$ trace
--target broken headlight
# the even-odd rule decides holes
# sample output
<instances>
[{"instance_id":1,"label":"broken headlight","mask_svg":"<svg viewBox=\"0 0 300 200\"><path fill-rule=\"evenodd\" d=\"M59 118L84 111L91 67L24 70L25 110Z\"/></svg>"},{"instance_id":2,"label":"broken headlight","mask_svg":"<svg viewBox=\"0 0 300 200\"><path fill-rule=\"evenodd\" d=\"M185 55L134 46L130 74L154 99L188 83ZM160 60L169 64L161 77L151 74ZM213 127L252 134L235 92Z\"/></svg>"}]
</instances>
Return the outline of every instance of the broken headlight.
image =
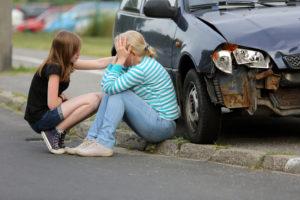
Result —
<instances>
[{"instance_id":1,"label":"broken headlight","mask_svg":"<svg viewBox=\"0 0 300 200\"><path fill-rule=\"evenodd\" d=\"M268 69L269 67L269 60L265 58L263 54L261 52L250 50L238 48L233 51L233 54L238 65L239 64L244 64L251 68L259 68Z\"/></svg>"},{"instance_id":2,"label":"broken headlight","mask_svg":"<svg viewBox=\"0 0 300 200\"><path fill-rule=\"evenodd\" d=\"M269 64L269 58L264 56L261 52L257 51L240 48L239 49L237 45L227 44L223 46L222 50L218 50L213 53L212 58L214 63L217 68L226 73L232 74L233 58L234 58L237 64L240 65L245 65L250 68L260 68L267 69L270 67Z\"/></svg>"}]
</instances>

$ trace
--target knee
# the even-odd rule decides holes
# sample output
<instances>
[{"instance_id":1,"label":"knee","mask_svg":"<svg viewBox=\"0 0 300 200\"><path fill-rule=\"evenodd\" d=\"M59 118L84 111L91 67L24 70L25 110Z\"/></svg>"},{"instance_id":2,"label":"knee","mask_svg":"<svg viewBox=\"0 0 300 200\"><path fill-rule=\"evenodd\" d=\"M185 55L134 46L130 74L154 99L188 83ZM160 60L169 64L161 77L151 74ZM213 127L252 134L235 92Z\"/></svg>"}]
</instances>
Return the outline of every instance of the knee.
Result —
<instances>
[{"instance_id":1,"label":"knee","mask_svg":"<svg viewBox=\"0 0 300 200\"><path fill-rule=\"evenodd\" d=\"M100 93L94 93L90 94L90 96L88 104L89 106L92 110L96 110L99 106L102 96Z\"/></svg>"},{"instance_id":2,"label":"knee","mask_svg":"<svg viewBox=\"0 0 300 200\"><path fill-rule=\"evenodd\" d=\"M127 91L123 91L123 92L112 95L110 95L110 98L123 99L125 96L125 98L132 95L136 95L135 94L134 92L130 90L125 90Z\"/></svg>"}]
</instances>

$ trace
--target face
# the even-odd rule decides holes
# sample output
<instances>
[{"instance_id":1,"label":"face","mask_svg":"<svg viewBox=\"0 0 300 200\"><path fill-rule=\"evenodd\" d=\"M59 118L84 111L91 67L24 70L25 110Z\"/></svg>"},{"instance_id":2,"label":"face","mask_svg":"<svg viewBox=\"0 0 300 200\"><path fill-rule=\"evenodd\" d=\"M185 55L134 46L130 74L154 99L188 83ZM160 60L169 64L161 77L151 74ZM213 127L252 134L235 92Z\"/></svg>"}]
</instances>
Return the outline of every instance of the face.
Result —
<instances>
[{"instance_id":1,"label":"face","mask_svg":"<svg viewBox=\"0 0 300 200\"><path fill-rule=\"evenodd\" d=\"M71 62L74 63L77 61L80 55L80 51L78 51L78 52L74 54L75 55L71 58Z\"/></svg>"},{"instance_id":2,"label":"face","mask_svg":"<svg viewBox=\"0 0 300 200\"><path fill-rule=\"evenodd\" d=\"M134 57L133 53L130 53L126 60L125 65L126 66L133 66L134 65L135 55Z\"/></svg>"}]
</instances>

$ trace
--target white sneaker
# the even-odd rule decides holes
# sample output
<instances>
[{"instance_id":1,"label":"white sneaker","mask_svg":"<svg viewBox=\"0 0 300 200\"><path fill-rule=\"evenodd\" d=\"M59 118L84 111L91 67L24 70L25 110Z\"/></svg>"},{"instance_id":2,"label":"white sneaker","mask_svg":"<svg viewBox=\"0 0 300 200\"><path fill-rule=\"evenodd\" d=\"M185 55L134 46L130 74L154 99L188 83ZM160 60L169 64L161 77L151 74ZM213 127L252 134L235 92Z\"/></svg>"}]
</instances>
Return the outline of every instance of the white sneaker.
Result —
<instances>
[{"instance_id":1,"label":"white sneaker","mask_svg":"<svg viewBox=\"0 0 300 200\"><path fill-rule=\"evenodd\" d=\"M89 140L85 138L81 144L76 147L72 148L68 147L65 148L66 152L67 153L73 155L77 154L77 151L81 149L83 149L87 147L96 141L94 140Z\"/></svg>"},{"instance_id":2,"label":"white sneaker","mask_svg":"<svg viewBox=\"0 0 300 200\"><path fill-rule=\"evenodd\" d=\"M95 142L88 146L89 147L79 149L77 152L78 155L88 157L109 157L113 155L113 150L106 147L101 144Z\"/></svg>"}]
</instances>

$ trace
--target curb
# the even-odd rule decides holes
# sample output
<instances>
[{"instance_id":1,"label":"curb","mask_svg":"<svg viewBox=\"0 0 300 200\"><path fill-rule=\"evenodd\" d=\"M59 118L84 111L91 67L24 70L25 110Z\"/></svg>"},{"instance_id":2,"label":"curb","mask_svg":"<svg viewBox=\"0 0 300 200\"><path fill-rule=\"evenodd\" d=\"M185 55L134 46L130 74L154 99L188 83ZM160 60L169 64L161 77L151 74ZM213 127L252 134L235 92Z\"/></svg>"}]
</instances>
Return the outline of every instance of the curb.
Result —
<instances>
[{"instance_id":1,"label":"curb","mask_svg":"<svg viewBox=\"0 0 300 200\"><path fill-rule=\"evenodd\" d=\"M138 136L133 131L123 126L127 126L123 123L116 132L116 146L134 150L144 151L151 153L182 158L191 159L201 161L209 161L226 164L248 167L252 169L264 169L284 172L296 174L300 174L300 157L289 155L271 155L266 152L257 151L246 149L225 147L214 145L202 145L189 143L189 142L180 138L167 140L158 144L149 144L144 140ZM20 95L10 92L0 90L0 104L8 107L16 111L24 113L26 106L26 100L25 96ZM88 120L79 124L72 129L72 132L79 138L84 138L92 122Z\"/></svg>"}]
</instances>

